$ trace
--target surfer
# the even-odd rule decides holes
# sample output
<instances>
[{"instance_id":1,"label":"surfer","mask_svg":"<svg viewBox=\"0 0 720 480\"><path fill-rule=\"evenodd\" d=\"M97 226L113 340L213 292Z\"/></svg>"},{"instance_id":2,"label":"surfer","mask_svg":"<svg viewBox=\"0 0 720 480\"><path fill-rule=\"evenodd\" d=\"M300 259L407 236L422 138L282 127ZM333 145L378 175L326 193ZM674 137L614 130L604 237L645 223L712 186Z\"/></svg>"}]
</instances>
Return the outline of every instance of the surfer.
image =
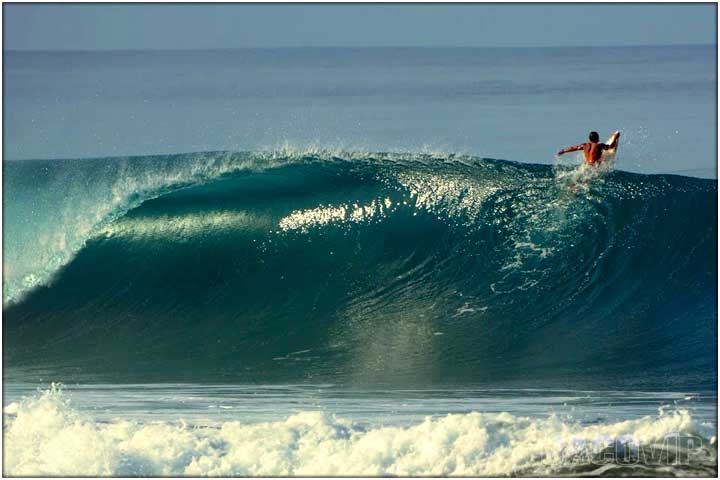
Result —
<instances>
[{"instance_id":1,"label":"surfer","mask_svg":"<svg viewBox=\"0 0 720 480\"><path fill-rule=\"evenodd\" d=\"M562 155L565 153L576 151L583 150L585 158L585 162L589 165L594 165L600 162L602 157L602 152L605 150L614 150L617 146L620 133L618 130L612 136L609 144L599 143L599 134L593 130L589 135L589 142L565 148L559 151L556 155Z\"/></svg>"}]
</instances>

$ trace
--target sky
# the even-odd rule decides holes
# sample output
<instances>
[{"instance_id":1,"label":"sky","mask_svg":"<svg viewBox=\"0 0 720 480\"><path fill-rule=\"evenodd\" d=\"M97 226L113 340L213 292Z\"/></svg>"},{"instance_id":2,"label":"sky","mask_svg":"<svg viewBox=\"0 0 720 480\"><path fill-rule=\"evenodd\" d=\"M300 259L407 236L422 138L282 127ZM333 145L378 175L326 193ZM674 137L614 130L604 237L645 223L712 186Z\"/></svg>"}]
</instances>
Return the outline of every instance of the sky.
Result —
<instances>
[{"instance_id":1,"label":"sky","mask_svg":"<svg viewBox=\"0 0 720 480\"><path fill-rule=\"evenodd\" d=\"M207 49L220 48L322 46L351 47L407 46L435 46L496 47L543 46L716 44L716 4L357 4L15 4L3 3L3 50Z\"/></svg>"}]
</instances>

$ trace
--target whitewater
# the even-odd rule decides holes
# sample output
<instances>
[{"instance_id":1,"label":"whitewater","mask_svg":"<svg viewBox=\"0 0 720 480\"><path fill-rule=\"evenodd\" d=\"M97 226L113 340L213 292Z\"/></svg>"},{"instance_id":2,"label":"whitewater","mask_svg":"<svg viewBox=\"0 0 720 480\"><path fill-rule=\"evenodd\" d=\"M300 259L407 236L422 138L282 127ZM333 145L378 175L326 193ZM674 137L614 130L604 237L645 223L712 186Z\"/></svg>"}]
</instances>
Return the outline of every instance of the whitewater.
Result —
<instances>
[{"instance_id":1,"label":"whitewater","mask_svg":"<svg viewBox=\"0 0 720 480\"><path fill-rule=\"evenodd\" d=\"M48 390L8 404L4 409L5 437L4 474L27 476L316 476L320 475L393 476L438 476L651 475L712 476L717 469L716 427L709 418L717 399L633 392L592 392L484 391L485 406L505 400L510 408L537 409L533 416L494 411L424 415L423 409L460 409L440 396L413 398L413 391L395 392L397 398L375 397L375 404L359 391L343 401L343 395L329 396L324 403L320 394L327 386L241 388L209 385L198 388L176 385L121 388L109 386L86 390L98 396L92 414L73 409L72 398L55 385ZM148 411L144 419L138 410L129 418L113 418L113 411L103 413L101 406L133 399L176 400L173 409ZM303 408L314 402L314 408L271 420L263 419L261 409L278 409L278 397ZM607 421L608 402L634 402L635 418ZM388 406L404 407L405 420L388 414ZM665 403L655 413L643 415L641 410L659 401ZM606 418L604 422L581 420L581 411ZM387 423L368 422L365 417L384 412ZM472 402L459 400L459 393L468 399L480 392L455 391L456 400L469 406ZM512 406L520 394L533 402ZM560 410L537 415L540 407ZM209 416L208 409L224 409Z\"/></svg>"}]
</instances>

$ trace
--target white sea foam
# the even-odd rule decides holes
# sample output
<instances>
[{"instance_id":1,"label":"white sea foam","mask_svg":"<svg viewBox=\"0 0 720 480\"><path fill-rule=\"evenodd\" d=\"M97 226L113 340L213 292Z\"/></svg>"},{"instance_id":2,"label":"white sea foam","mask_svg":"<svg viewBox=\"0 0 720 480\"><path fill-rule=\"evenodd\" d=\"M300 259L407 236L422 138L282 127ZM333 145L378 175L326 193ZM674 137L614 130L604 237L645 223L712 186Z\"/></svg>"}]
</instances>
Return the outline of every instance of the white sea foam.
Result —
<instances>
[{"instance_id":1,"label":"white sea foam","mask_svg":"<svg viewBox=\"0 0 720 480\"><path fill-rule=\"evenodd\" d=\"M699 425L686 410L662 412L655 416L606 424L584 425L556 417L534 418L501 413L467 413L425 419L413 425L367 428L322 412L304 411L272 422L244 423L241 418L221 424L218 428L194 427L183 422L144 424L125 419L101 423L72 409L66 396L54 387L40 395L22 400L12 409L5 411L5 441L4 474L21 476L125 476L362 475L437 476L452 475L545 475L580 463L595 468L608 468L598 455L610 446L622 445L626 448L662 444L683 435L697 439L688 455L699 452L710 465L716 462L716 449L700 449L700 444L715 433L710 427Z\"/></svg>"},{"instance_id":2,"label":"white sea foam","mask_svg":"<svg viewBox=\"0 0 720 480\"><path fill-rule=\"evenodd\" d=\"M595 165L589 165L584 162L572 168L556 168L556 180L561 183L575 188L586 187L588 183L601 177L613 170L614 166L613 162L605 162Z\"/></svg>"}]
</instances>

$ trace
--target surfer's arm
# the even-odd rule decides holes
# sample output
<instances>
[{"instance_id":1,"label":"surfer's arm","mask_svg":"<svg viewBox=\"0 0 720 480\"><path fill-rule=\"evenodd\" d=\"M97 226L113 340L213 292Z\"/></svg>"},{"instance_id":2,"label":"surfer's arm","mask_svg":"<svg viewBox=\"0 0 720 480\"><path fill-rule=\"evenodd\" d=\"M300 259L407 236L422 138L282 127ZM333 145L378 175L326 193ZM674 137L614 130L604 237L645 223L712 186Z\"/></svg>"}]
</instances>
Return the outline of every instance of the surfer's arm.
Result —
<instances>
[{"instance_id":1,"label":"surfer's arm","mask_svg":"<svg viewBox=\"0 0 720 480\"><path fill-rule=\"evenodd\" d=\"M586 144L579 144L581 145L571 146L563 149L558 152L557 155L563 155L563 154L575 151L583 150L585 145Z\"/></svg>"}]
</instances>

